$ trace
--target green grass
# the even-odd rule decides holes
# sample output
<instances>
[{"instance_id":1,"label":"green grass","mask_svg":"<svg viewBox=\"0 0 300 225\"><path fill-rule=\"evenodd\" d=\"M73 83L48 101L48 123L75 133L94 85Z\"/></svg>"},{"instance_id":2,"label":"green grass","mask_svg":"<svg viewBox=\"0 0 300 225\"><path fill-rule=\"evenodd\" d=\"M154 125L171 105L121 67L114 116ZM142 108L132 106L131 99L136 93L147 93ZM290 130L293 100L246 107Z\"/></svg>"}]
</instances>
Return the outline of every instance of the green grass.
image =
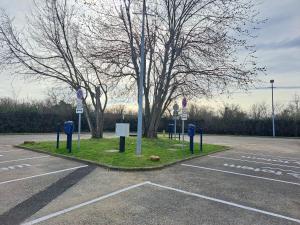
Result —
<instances>
[{"instance_id":1,"label":"green grass","mask_svg":"<svg viewBox=\"0 0 300 225\"><path fill-rule=\"evenodd\" d=\"M174 162L193 156L190 152L188 142L185 142L185 147L175 145L182 142L161 137L156 139L148 139L144 138L142 142L142 156L135 156L136 138L132 137L127 137L126 142L125 153L113 152L107 152L107 150L117 150L119 145L119 138L99 139L101 140L93 139L89 139L81 140L80 150L77 150L77 141L73 141L73 146L72 153L68 153L66 149L66 141L60 142L60 148L56 150L56 142L38 142L31 144L23 144L20 146L29 148L62 155L75 157L79 159L83 159L116 167L136 168L137 167L153 167L160 166ZM194 155L205 155L220 151L225 150L224 146L204 144L202 153L199 152L199 144L195 144L194 149ZM148 158L152 155L156 155L160 156L160 161L154 162Z\"/></svg>"}]
</instances>

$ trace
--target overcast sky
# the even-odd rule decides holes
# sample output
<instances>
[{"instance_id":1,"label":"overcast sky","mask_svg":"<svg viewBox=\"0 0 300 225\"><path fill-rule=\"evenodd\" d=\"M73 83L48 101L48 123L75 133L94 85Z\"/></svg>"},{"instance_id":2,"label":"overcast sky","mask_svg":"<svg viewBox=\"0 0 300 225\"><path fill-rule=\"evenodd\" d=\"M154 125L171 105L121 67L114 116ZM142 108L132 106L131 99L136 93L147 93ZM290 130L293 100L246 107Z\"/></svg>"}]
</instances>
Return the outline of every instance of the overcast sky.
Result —
<instances>
[{"instance_id":1,"label":"overcast sky","mask_svg":"<svg viewBox=\"0 0 300 225\"><path fill-rule=\"evenodd\" d=\"M257 45L259 61L267 67L267 75L263 75L259 78L266 83L261 86L269 86L269 79L275 79L275 86L300 86L300 0L256 0L262 4L259 7L262 17L268 18L268 21L264 24L259 32L259 37L255 43ZM45 83L32 83L14 80L5 73L0 74L2 79L0 86L0 97L15 97L21 99L41 99L45 98L49 85ZM247 93L237 93L230 96L217 97L208 101L203 99L203 103L208 104L214 107L228 103L240 104L243 108L247 109L251 105L255 103L265 102L269 103L271 100L270 90L260 90ZM30 10L31 0L0 0L0 8L4 8L10 15L15 17L16 22L20 24L24 21L24 15ZM276 102L283 104L291 100L295 94L300 95L300 89L282 90L279 89L275 91Z\"/></svg>"}]
</instances>

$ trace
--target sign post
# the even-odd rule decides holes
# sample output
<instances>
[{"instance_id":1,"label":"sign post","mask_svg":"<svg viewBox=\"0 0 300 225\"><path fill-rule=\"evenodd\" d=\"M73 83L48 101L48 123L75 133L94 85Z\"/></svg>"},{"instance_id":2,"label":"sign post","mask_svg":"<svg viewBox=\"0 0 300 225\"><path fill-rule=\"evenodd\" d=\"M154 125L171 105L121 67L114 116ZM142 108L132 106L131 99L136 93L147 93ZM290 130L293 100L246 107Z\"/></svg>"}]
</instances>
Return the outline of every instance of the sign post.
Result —
<instances>
[{"instance_id":1,"label":"sign post","mask_svg":"<svg viewBox=\"0 0 300 225\"><path fill-rule=\"evenodd\" d=\"M187 107L186 109L187 105L187 99L184 97L182 101L182 112L181 116L182 124L182 139L184 144L184 128L185 122L183 121L187 120Z\"/></svg>"},{"instance_id":2,"label":"sign post","mask_svg":"<svg viewBox=\"0 0 300 225\"><path fill-rule=\"evenodd\" d=\"M76 114L78 114L78 140L77 147L79 151L80 148L80 141L81 125L81 115L83 112L83 106L82 101L83 97L83 93L82 89L78 89L76 93L77 97L77 101Z\"/></svg>"},{"instance_id":3,"label":"sign post","mask_svg":"<svg viewBox=\"0 0 300 225\"><path fill-rule=\"evenodd\" d=\"M177 119L179 108L178 104L176 102L173 107L173 111L174 121L174 133L175 139L176 141L176 135L177 137L176 132L177 124L176 126Z\"/></svg>"}]
</instances>

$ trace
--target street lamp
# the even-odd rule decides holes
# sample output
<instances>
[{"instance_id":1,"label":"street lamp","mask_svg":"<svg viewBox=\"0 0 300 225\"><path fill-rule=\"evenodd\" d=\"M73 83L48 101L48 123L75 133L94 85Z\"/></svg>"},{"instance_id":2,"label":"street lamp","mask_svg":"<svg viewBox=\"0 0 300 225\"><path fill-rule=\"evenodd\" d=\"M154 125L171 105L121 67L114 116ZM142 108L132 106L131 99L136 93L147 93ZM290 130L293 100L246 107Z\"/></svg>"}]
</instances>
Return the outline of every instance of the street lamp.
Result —
<instances>
[{"instance_id":1,"label":"street lamp","mask_svg":"<svg viewBox=\"0 0 300 225\"><path fill-rule=\"evenodd\" d=\"M275 131L275 120L274 105L274 80L270 80L272 91L272 123L273 133L273 137L274 137L276 136Z\"/></svg>"},{"instance_id":2,"label":"street lamp","mask_svg":"<svg viewBox=\"0 0 300 225\"><path fill-rule=\"evenodd\" d=\"M139 78L138 97L138 117L137 134L137 138L136 155L141 155L142 151L142 127L143 99L143 86L145 67L145 44L144 29L146 9L146 0L143 0L143 5L142 22L142 26L141 45L141 52L140 71Z\"/></svg>"}]
</instances>

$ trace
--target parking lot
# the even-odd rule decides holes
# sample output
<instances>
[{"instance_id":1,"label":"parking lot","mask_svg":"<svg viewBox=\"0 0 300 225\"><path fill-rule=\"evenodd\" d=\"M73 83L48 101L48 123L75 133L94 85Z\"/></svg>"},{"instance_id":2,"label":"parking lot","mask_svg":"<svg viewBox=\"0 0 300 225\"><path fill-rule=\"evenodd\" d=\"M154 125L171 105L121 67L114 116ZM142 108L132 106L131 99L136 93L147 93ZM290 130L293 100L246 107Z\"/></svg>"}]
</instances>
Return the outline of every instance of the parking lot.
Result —
<instances>
[{"instance_id":1,"label":"parking lot","mask_svg":"<svg viewBox=\"0 0 300 225\"><path fill-rule=\"evenodd\" d=\"M205 136L205 142L230 146L231 150L204 157L193 159L158 171L138 172L128 172L110 171L102 168L29 151L18 149L11 146L26 140L53 140L55 136L50 134L46 135L6 135L0 137L0 224L131 224L204 224L208 225L249 224L285 224L300 224L300 139L282 139L224 136Z\"/></svg>"}]
</instances>

